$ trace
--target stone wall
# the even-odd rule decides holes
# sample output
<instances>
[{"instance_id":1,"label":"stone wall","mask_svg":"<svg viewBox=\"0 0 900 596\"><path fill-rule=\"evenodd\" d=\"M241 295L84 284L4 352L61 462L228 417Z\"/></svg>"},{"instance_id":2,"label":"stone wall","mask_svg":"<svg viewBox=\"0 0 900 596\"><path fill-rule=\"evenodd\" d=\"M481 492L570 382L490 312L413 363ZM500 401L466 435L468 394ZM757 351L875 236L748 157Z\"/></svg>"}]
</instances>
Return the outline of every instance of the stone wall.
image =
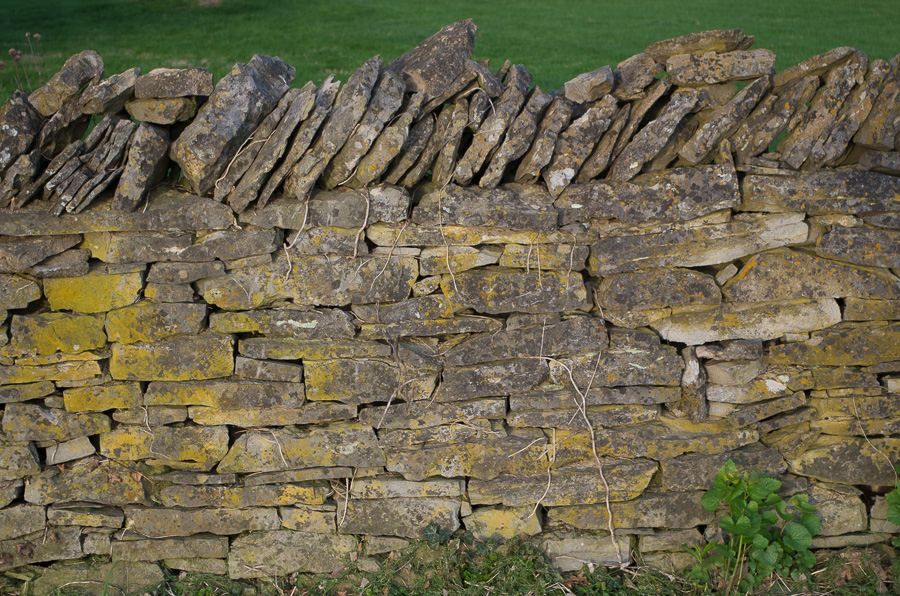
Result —
<instances>
[{"instance_id":1,"label":"stone wall","mask_svg":"<svg viewBox=\"0 0 900 596\"><path fill-rule=\"evenodd\" d=\"M687 563L679 545L699 543L715 516L700 508L700 495L725 460L781 479L784 493L809 492L823 521L817 549L876 543L900 530L887 524L884 498L900 455L900 103L900 55L887 64L844 46L776 74L773 55L738 30L706 32L655 44L619 65L585 73L549 95L535 86L523 65L505 64L497 73L471 58L475 27L467 20L447 27L386 67L376 56L347 80L293 88L294 69L278 58L255 56L215 84L204 69L129 71L104 79L101 57L90 51L72 57L51 81L30 95L17 91L0 113L0 257L0 571L53 561L34 586L37 594L67 581L105 581L110 564L84 569L71 562L95 554L120 563L110 578L131 588L161 579L160 565L245 578L330 571L352 552L368 565L411 540L464 528L479 537L534 535L561 569L629 561L639 552L645 562L676 567Z\"/></svg>"}]
</instances>

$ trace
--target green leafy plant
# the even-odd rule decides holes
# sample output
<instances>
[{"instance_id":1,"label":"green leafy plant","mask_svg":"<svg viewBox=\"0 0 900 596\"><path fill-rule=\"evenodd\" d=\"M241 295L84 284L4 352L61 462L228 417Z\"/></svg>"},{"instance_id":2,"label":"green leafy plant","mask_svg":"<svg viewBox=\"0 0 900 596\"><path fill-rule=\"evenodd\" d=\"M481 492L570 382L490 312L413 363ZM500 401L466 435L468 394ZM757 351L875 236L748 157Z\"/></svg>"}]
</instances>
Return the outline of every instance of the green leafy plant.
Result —
<instances>
[{"instance_id":1,"label":"green leafy plant","mask_svg":"<svg viewBox=\"0 0 900 596\"><path fill-rule=\"evenodd\" d=\"M820 522L815 513L817 508L810 504L808 494L793 495L787 503L778 493L782 485L778 480L755 472L741 473L732 460L728 460L715 477L713 488L702 495L701 504L707 511L714 512L723 506L728 512L719 519L720 529L727 534L721 541L712 541L705 547L688 550L699 561L690 574L693 579L709 585L715 577L726 594L731 594L737 587L744 593L759 585L774 572L797 581L815 564L815 556L810 550L812 539L820 530Z\"/></svg>"}]
</instances>

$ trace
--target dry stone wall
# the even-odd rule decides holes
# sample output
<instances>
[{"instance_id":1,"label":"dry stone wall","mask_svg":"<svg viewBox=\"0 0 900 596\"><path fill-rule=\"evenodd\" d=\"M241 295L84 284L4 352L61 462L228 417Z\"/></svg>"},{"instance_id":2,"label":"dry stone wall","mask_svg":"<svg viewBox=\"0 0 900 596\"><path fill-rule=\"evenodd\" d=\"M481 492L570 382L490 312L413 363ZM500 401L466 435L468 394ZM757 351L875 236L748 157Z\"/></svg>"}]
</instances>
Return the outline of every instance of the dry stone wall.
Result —
<instances>
[{"instance_id":1,"label":"dry stone wall","mask_svg":"<svg viewBox=\"0 0 900 596\"><path fill-rule=\"evenodd\" d=\"M257 55L217 82L204 69L129 71L103 79L102 59L90 50L72 57L52 80L30 95L17 91L0 115L0 290L0 571L43 563L37 594L68 581L105 580L111 565L83 568L71 562L95 554L120 563L110 581L145 585L161 579L161 565L248 578L331 570L360 545L369 565L411 540L464 527L479 537L534 535L561 569L629 561L638 551L646 562L675 568L687 563L679 545L699 543L714 516L700 508L700 495L725 460L780 478L786 493L809 492L823 521L817 549L881 542L900 529L887 523L884 499L900 457L900 55L888 63L844 46L776 74L773 55L739 30L706 32L657 43L622 63L580 75L552 94L533 86L524 66L507 63L496 72L471 59L475 26L467 21L452 24L388 65L373 57L346 81L293 87L294 69L278 58Z\"/></svg>"}]
</instances>

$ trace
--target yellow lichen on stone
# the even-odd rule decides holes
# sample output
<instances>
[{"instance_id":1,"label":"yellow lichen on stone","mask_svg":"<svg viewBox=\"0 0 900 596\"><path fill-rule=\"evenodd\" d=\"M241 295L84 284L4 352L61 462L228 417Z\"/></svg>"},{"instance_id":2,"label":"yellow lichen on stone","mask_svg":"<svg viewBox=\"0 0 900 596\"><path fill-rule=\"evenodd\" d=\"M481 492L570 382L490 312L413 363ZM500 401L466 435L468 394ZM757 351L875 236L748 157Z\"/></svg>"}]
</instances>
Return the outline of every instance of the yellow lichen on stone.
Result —
<instances>
[{"instance_id":1,"label":"yellow lichen on stone","mask_svg":"<svg viewBox=\"0 0 900 596\"><path fill-rule=\"evenodd\" d=\"M44 313L35 315L13 317L11 329L13 338L12 348L18 350L23 354L46 355L59 351L72 354L103 347L106 343L106 335L103 330L103 323L101 319L94 316L63 313Z\"/></svg>"},{"instance_id":2,"label":"yellow lichen on stone","mask_svg":"<svg viewBox=\"0 0 900 596\"><path fill-rule=\"evenodd\" d=\"M138 300L143 284L143 272L138 272L110 275L95 271L79 277L48 278L44 280L44 292L53 310L69 310L85 313L94 313L105 312L132 304Z\"/></svg>"},{"instance_id":3,"label":"yellow lichen on stone","mask_svg":"<svg viewBox=\"0 0 900 596\"><path fill-rule=\"evenodd\" d=\"M66 411L71 412L85 412L135 408L141 405L142 399L142 394L138 383L124 383L120 384L83 387L65 390L63 394Z\"/></svg>"},{"instance_id":4,"label":"yellow lichen on stone","mask_svg":"<svg viewBox=\"0 0 900 596\"><path fill-rule=\"evenodd\" d=\"M465 527L477 538L484 540L492 538L511 539L521 534L534 535L541 533L541 525L534 507L526 507L517 508L499 507L484 507L475 509L471 515L464 518Z\"/></svg>"},{"instance_id":5,"label":"yellow lichen on stone","mask_svg":"<svg viewBox=\"0 0 900 596\"><path fill-rule=\"evenodd\" d=\"M113 378L119 380L141 380L146 381L159 380L180 381L210 379L228 376L233 373L234 368L233 345L234 341L231 336L209 333L193 337L173 338L153 343L142 343L126 345L117 344L113 346L110 362L110 373Z\"/></svg>"}]
</instances>

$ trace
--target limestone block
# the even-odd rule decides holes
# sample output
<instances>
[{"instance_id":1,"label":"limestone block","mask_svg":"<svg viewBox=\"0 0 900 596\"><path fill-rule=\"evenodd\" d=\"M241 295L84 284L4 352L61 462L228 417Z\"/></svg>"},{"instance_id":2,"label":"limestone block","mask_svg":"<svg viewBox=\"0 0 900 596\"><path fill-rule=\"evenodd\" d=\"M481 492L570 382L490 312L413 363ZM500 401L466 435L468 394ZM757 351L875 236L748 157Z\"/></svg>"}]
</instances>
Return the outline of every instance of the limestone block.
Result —
<instances>
[{"instance_id":1,"label":"limestone block","mask_svg":"<svg viewBox=\"0 0 900 596\"><path fill-rule=\"evenodd\" d=\"M614 528L693 528L711 523L715 515L703 509L701 505L702 491L668 492L645 493L636 499L612 502L610 507ZM548 521L563 523L574 528L586 530L603 530L609 527L609 514L604 503L596 504L561 506L548 509Z\"/></svg>"},{"instance_id":2,"label":"limestone block","mask_svg":"<svg viewBox=\"0 0 900 596\"><path fill-rule=\"evenodd\" d=\"M235 539L228 554L228 573L230 578L235 579L260 577L283 576L296 572L329 573L342 564L349 553L356 551L357 541L355 537L305 533L286 530L251 534Z\"/></svg>"},{"instance_id":3,"label":"limestone block","mask_svg":"<svg viewBox=\"0 0 900 596\"><path fill-rule=\"evenodd\" d=\"M75 95L80 91L92 80L98 80L102 77L104 67L102 58L95 52L91 50L86 50L68 58L61 69L49 81L29 95L29 102L46 118L58 111L65 100Z\"/></svg>"},{"instance_id":4,"label":"limestone block","mask_svg":"<svg viewBox=\"0 0 900 596\"><path fill-rule=\"evenodd\" d=\"M416 402L394 405L389 407L381 406L363 409L359 415L360 422L371 425L376 429L411 429L435 427L456 422L466 422L473 419L502 419L506 414L506 399L483 399L459 402L439 403Z\"/></svg>"},{"instance_id":5,"label":"limestone block","mask_svg":"<svg viewBox=\"0 0 900 596\"><path fill-rule=\"evenodd\" d=\"M411 221L416 224L427 225L492 226L516 230L543 231L556 230L557 215L549 195L538 186L514 184L508 184L494 189L449 185L425 194L413 211Z\"/></svg>"},{"instance_id":6,"label":"limestone block","mask_svg":"<svg viewBox=\"0 0 900 596\"><path fill-rule=\"evenodd\" d=\"M821 520L821 528L817 537L835 536L857 532L865 532L868 528L868 518L865 505L862 500L862 492L852 487L820 483L811 485L809 495L811 504L817 507L816 516Z\"/></svg>"},{"instance_id":7,"label":"limestone block","mask_svg":"<svg viewBox=\"0 0 900 596\"><path fill-rule=\"evenodd\" d=\"M895 482L894 472L885 458L895 461L900 455L900 440L888 437L871 439L871 445L862 437L842 437L822 435L803 453L796 457L788 459L789 468L795 473L828 482L840 484L890 486Z\"/></svg>"},{"instance_id":8,"label":"limestone block","mask_svg":"<svg viewBox=\"0 0 900 596\"><path fill-rule=\"evenodd\" d=\"M224 457L228 450L228 432L226 426L200 427L182 427L178 428L162 426L150 430L136 426L121 426L114 430L102 433L100 437L100 454L118 460L134 461L146 459L170 466L175 469L186 469L204 471L210 470Z\"/></svg>"},{"instance_id":9,"label":"limestone block","mask_svg":"<svg viewBox=\"0 0 900 596\"><path fill-rule=\"evenodd\" d=\"M112 542L110 554L113 560L128 561L158 561L168 558L224 558L228 551L228 537L212 537L202 536L202 537L126 540L117 540Z\"/></svg>"},{"instance_id":10,"label":"limestone block","mask_svg":"<svg viewBox=\"0 0 900 596\"><path fill-rule=\"evenodd\" d=\"M276 430L270 432L252 431L238 437L216 470L222 473L244 473L299 469L323 466L345 466L368 467L384 465L384 456L371 427L350 422L311 427L304 431L290 429Z\"/></svg>"},{"instance_id":11,"label":"limestone block","mask_svg":"<svg viewBox=\"0 0 900 596\"><path fill-rule=\"evenodd\" d=\"M817 239L815 249L818 254L826 258L830 257L843 261L860 265L890 268L900 268L900 253L897 249L900 244L900 231L894 230L874 228L866 226L854 227L846 227L835 224L829 232Z\"/></svg>"},{"instance_id":12,"label":"limestone block","mask_svg":"<svg viewBox=\"0 0 900 596\"><path fill-rule=\"evenodd\" d=\"M755 37L745 35L742 29L732 29L728 30L712 30L693 33L674 38L656 42L650 45L643 51L659 63L665 63L669 57L679 54L690 54L710 52L724 53L739 50L745 50L752 46Z\"/></svg>"},{"instance_id":13,"label":"limestone block","mask_svg":"<svg viewBox=\"0 0 900 596\"><path fill-rule=\"evenodd\" d=\"M761 474L775 475L784 472L786 468L785 462L778 450L759 446L748 447L748 448L714 454L688 454L661 460L662 484L668 490L675 491L708 490L720 468L729 459L733 460L740 469L751 469Z\"/></svg>"},{"instance_id":14,"label":"limestone block","mask_svg":"<svg viewBox=\"0 0 900 596\"><path fill-rule=\"evenodd\" d=\"M176 508L205 508L238 509L283 506L298 504L315 505L323 504L328 493L325 483L302 483L300 484L288 484L249 486L245 487L239 486L204 485L206 486L178 485L162 488L159 494L159 500L165 507ZM272 518L267 513L267 518Z\"/></svg>"},{"instance_id":15,"label":"limestone block","mask_svg":"<svg viewBox=\"0 0 900 596\"><path fill-rule=\"evenodd\" d=\"M69 234L60 236L42 237L25 237L21 238L7 237L0 239L0 273L20 273L44 260L76 245L82 240L78 234Z\"/></svg>"},{"instance_id":16,"label":"limestone block","mask_svg":"<svg viewBox=\"0 0 900 596\"><path fill-rule=\"evenodd\" d=\"M541 525L539 517L532 506L515 508L499 507L483 507L475 508L471 515L464 517L463 522L467 530L472 532L476 538L485 540L490 539L510 539L524 534L530 536L541 534Z\"/></svg>"},{"instance_id":17,"label":"limestone block","mask_svg":"<svg viewBox=\"0 0 900 596\"><path fill-rule=\"evenodd\" d=\"M900 360L900 323L882 326L856 326L832 330L825 330L814 335L808 340L789 343L771 348L768 359L771 364L800 364L818 366L868 366L884 362Z\"/></svg>"},{"instance_id":18,"label":"limestone block","mask_svg":"<svg viewBox=\"0 0 900 596\"><path fill-rule=\"evenodd\" d=\"M53 310L70 310L83 313L94 313L105 312L133 304L138 300L143 284L143 271L118 274L105 274L100 271L93 271L81 277L70 277L50 278L43 280L44 292Z\"/></svg>"},{"instance_id":19,"label":"limestone block","mask_svg":"<svg viewBox=\"0 0 900 596\"><path fill-rule=\"evenodd\" d=\"M88 437L81 437L52 445L46 447L46 461L47 465L56 465L90 456L96 452L96 448Z\"/></svg>"},{"instance_id":20,"label":"limestone block","mask_svg":"<svg viewBox=\"0 0 900 596\"><path fill-rule=\"evenodd\" d=\"M186 536L203 533L222 535L234 535L252 531L275 530L281 527L281 520L275 508L235 509L207 509L189 510L162 508L133 508L128 511L126 526L132 530L148 538Z\"/></svg>"},{"instance_id":21,"label":"limestone block","mask_svg":"<svg viewBox=\"0 0 900 596\"><path fill-rule=\"evenodd\" d=\"M492 314L515 312L535 313L568 310L586 310L589 304L586 287L580 273L560 271L549 271L541 274L513 269L491 267L463 272L458 275L444 275L442 279L442 290L452 304L472 308L481 313ZM489 293L484 292L485 287L490 287L494 290Z\"/></svg>"},{"instance_id":22,"label":"limestone block","mask_svg":"<svg viewBox=\"0 0 900 596\"><path fill-rule=\"evenodd\" d=\"M198 406L190 407L188 413L194 422L201 425L230 425L244 427L258 427L315 424L337 421L355 419L357 414L356 406L343 404L329 403L309 403L296 408L274 407L262 409L252 408L221 409Z\"/></svg>"},{"instance_id":23,"label":"limestone block","mask_svg":"<svg viewBox=\"0 0 900 596\"><path fill-rule=\"evenodd\" d=\"M0 274L0 310L25 308L31 302L41 297L42 293L41 286L37 281L18 275Z\"/></svg>"},{"instance_id":24,"label":"limestone block","mask_svg":"<svg viewBox=\"0 0 900 596\"><path fill-rule=\"evenodd\" d=\"M0 571L4 571L18 567L49 561L76 559L83 555L81 544L81 528L59 528L45 539L44 530L6 540L0 541L0 551L5 555L0 562Z\"/></svg>"},{"instance_id":25,"label":"limestone block","mask_svg":"<svg viewBox=\"0 0 900 596\"><path fill-rule=\"evenodd\" d=\"M395 497L388 499L351 499L346 502L346 515L339 527L339 532L349 534L392 536L420 539L424 538L426 528L433 524L451 533L460 527L459 517L460 503L459 499L436 498L432 497L416 498ZM339 507L344 511L344 502L338 502Z\"/></svg>"},{"instance_id":26,"label":"limestone block","mask_svg":"<svg viewBox=\"0 0 900 596\"><path fill-rule=\"evenodd\" d=\"M230 336L208 333L195 336L168 338L162 341L152 343L114 344L110 361L110 373L115 380L135 380L150 381L155 380L178 381L209 379L231 375L234 367L233 350L234 341Z\"/></svg>"},{"instance_id":27,"label":"limestone block","mask_svg":"<svg viewBox=\"0 0 900 596\"><path fill-rule=\"evenodd\" d=\"M132 118L141 123L147 123L159 125L170 125L179 122L186 122L191 120L197 115L198 103L195 97L178 97L176 98L137 98L126 102L125 109ZM168 148L167 142L163 154L163 156Z\"/></svg>"},{"instance_id":28,"label":"limestone block","mask_svg":"<svg viewBox=\"0 0 900 596\"><path fill-rule=\"evenodd\" d=\"M617 535L614 539L606 534L566 533L548 535L541 540L541 546L549 558L552 565L557 569L563 572L570 572L581 571L585 565L605 566L615 566L630 563L630 540L628 536Z\"/></svg>"},{"instance_id":29,"label":"limestone block","mask_svg":"<svg viewBox=\"0 0 900 596\"><path fill-rule=\"evenodd\" d=\"M0 541L4 541L43 530L46 523L46 516L43 506L24 504L0 510Z\"/></svg>"},{"instance_id":30,"label":"limestone block","mask_svg":"<svg viewBox=\"0 0 900 596\"><path fill-rule=\"evenodd\" d=\"M488 396L499 396L531 390L548 376L548 365L540 359L519 359L490 364L459 367L445 367L442 378L442 383L436 395L437 401L444 402L459 401Z\"/></svg>"},{"instance_id":31,"label":"limestone block","mask_svg":"<svg viewBox=\"0 0 900 596\"><path fill-rule=\"evenodd\" d=\"M771 50L760 49L758 50L738 50L722 53L710 52L672 55L666 61L666 71L676 84L684 86L698 86L715 84L730 81L755 79L762 76L774 74L775 55Z\"/></svg>"},{"instance_id":32,"label":"limestone block","mask_svg":"<svg viewBox=\"0 0 900 596\"><path fill-rule=\"evenodd\" d=\"M75 463L61 471L54 468L45 471L40 475L32 478L25 490L25 501L43 505L55 503L63 503L79 501L118 506L133 504L151 505L145 494L145 488L140 474L132 474L125 468L112 462L100 463L95 457Z\"/></svg>"},{"instance_id":33,"label":"limestone block","mask_svg":"<svg viewBox=\"0 0 900 596\"><path fill-rule=\"evenodd\" d=\"M13 316L10 328L12 339L11 348L23 355L48 355L59 351L72 354L100 348L106 346L106 336L103 331L101 319L93 316L61 313L44 313L35 315Z\"/></svg>"},{"instance_id":34,"label":"limestone block","mask_svg":"<svg viewBox=\"0 0 900 596\"><path fill-rule=\"evenodd\" d=\"M32 404L15 403L6 405L3 417L2 428L7 437L12 441L53 441L60 442L109 431L110 421L106 415L87 413L69 413L62 409L46 408Z\"/></svg>"}]
</instances>

